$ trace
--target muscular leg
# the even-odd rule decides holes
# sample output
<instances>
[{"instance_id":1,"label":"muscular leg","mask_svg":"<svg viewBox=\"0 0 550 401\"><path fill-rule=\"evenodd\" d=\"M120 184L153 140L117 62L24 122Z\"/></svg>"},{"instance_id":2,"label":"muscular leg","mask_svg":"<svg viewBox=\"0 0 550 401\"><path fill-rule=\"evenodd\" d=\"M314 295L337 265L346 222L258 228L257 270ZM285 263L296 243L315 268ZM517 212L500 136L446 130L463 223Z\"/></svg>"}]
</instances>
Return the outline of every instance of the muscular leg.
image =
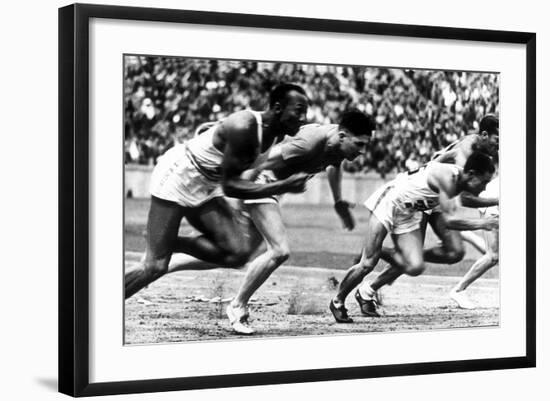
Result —
<instances>
[{"instance_id":1,"label":"muscular leg","mask_svg":"<svg viewBox=\"0 0 550 401\"><path fill-rule=\"evenodd\" d=\"M257 244L256 237L251 227L243 223L244 219L238 219L236 212L223 197L213 199L198 207L185 210L185 216L190 224L202 233L198 236L178 237L174 251L185 253L207 262L223 267L242 267L248 260ZM182 270L181 265L177 270Z\"/></svg>"},{"instance_id":2,"label":"muscular leg","mask_svg":"<svg viewBox=\"0 0 550 401\"><path fill-rule=\"evenodd\" d=\"M221 198L215 198L196 208L184 208L177 204L152 197L151 206L147 226L147 248L144 260L131 268L125 274L125 298L129 297L144 287L167 273L182 270L196 270L217 267L241 267L246 263L252 251L252 236L245 236L245 231L238 225L234 210ZM181 220L184 216L196 228L203 233L199 236L191 237L178 237L178 231ZM184 255L177 258L169 269L169 263L173 252L181 252L184 250L195 254Z\"/></svg>"},{"instance_id":3,"label":"muscular leg","mask_svg":"<svg viewBox=\"0 0 550 401\"><path fill-rule=\"evenodd\" d=\"M379 275L379 285L391 285L398 277L404 273L407 268L407 262L402 253L396 248L383 247L381 255L381 258L389 264ZM427 225L429 216L424 213L423 212L420 224L420 231L422 243L424 243ZM362 291L365 297L367 297L366 291ZM376 290L372 289L373 293Z\"/></svg>"},{"instance_id":4,"label":"muscular leg","mask_svg":"<svg viewBox=\"0 0 550 401\"><path fill-rule=\"evenodd\" d=\"M421 275L425 268L423 257L423 232L419 229L414 231L406 233L393 235L393 239L396 246L396 251L400 254L404 264L404 268L397 266L390 266L378 275L370 285L373 290L376 291L383 286L390 283L403 273L413 276Z\"/></svg>"},{"instance_id":5,"label":"muscular leg","mask_svg":"<svg viewBox=\"0 0 550 401\"><path fill-rule=\"evenodd\" d=\"M187 219L192 221L192 225L204 234L196 236L177 237L175 252L169 262L168 273L186 270L204 270L222 267L239 268L243 266L247 259L252 258L264 240L249 218L239 215L240 211L235 209L230 203L221 202L215 204L219 207L217 211L212 212L212 205L206 205L204 209L210 211L210 216L206 219L201 217L201 210L196 211ZM243 263L238 264L229 260L230 265L221 265L229 259L242 259ZM183 252L192 252L208 260L208 262ZM236 248L240 239L243 249ZM236 240L227 245L227 238ZM212 234L212 227L217 227Z\"/></svg>"},{"instance_id":6,"label":"muscular leg","mask_svg":"<svg viewBox=\"0 0 550 401\"><path fill-rule=\"evenodd\" d=\"M487 247L488 251L472 265L470 269L464 276L459 283L455 286L454 291L458 292L466 290L467 287L480 277L487 271L498 263L499 242L498 237L498 230L487 232L485 234L487 241Z\"/></svg>"},{"instance_id":7,"label":"muscular leg","mask_svg":"<svg viewBox=\"0 0 550 401\"><path fill-rule=\"evenodd\" d=\"M176 240L180 223L183 216L183 208L175 203L152 197L148 217L146 232L146 251L144 259L129 269L125 271L125 298L128 298L144 287L160 277L166 273L171 254Z\"/></svg>"},{"instance_id":8,"label":"muscular leg","mask_svg":"<svg viewBox=\"0 0 550 401\"><path fill-rule=\"evenodd\" d=\"M232 302L232 306L236 308L242 308L246 306L250 298L259 287L264 283L274 270L287 260L289 256L289 247L287 239L286 230L283 223L279 205L274 203L260 203L248 205L248 210L256 227L263 237L267 246L266 250L249 263L248 269L245 277L238 291L236 296Z\"/></svg>"},{"instance_id":9,"label":"muscular leg","mask_svg":"<svg viewBox=\"0 0 550 401\"><path fill-rule=\"evenodd\" d=\"M339 286L337 293L333 299L334 304L337 306L344 305L347 295L362 281L364 277L374 269L379 259L384 238L387 234L387 230L374 214L369 212L366 224L367 230L366 235L366 241L360 261L348 269L342 281Z\"/></svg>"},{"instance_id":10,"label":"muscular leg","mask_svg":"<svg viewBox=\"0 0 550 401\"><path fill-rule=\"evenodd\" d=\"M445 227L442 214L438 212L433 212L429 218L429 222L434 232L442 241L442 245L427 249L424 253L424 258L426 262L445 264L450 264L457 263L463 259L465 253L463 243L459 232L454 230L450 230Z\"/></svg>"}]
</instances>

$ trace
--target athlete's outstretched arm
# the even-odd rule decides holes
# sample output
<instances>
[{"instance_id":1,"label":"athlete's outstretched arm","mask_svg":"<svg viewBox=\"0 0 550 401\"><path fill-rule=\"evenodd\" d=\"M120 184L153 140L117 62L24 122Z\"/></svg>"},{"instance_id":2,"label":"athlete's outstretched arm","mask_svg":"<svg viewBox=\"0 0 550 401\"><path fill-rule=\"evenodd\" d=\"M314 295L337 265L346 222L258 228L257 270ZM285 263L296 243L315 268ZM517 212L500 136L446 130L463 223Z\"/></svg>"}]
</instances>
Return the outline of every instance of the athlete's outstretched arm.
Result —
<instances>
[{"instance_id":1,"label":"athlete's outstretched arm","mask_svg":"<svg viewBox=\"0 0 550 401\"><path fill-rule=\"evenodd\" d=\"M444 224L448 229L460 231L481 230L490 230L498 228L499 224L498 218L491 217L487 218L462 218L456 215L456 203L449 199L447 194L444 190L440 190L440 202Z\"/></svg>"},{"instance_id":2,"label":"athlete's outstretched arm","mask_svg":"<svg viewBox=\"0 0 550 401\"><path fill-rule=\"evenodd\" d=\"M499 222L498 218L492 217L488 218L470 219L465 219L450 215L444 217L446 227L452 230L462 231L477 230L491 230L499 228Z\"/></svg>"},{"instance_id":3,"label":"athlete's outstretched arm","mask_svg":"<svg viewBox=\"0 0 550 401\"><path fill-rule=\"evenodd\" d=\"M355 226L355 219L350 209L356 205L343 199L342 198L342 192L341 188L342 176L341 166L329 166L327 169L327 174L329 185L330 186L334 201L334 206L335 210L342 222L344 228L348 230L353 230Z\"/></svg>"},{"instance_id":4,"label":"athlete's outstretched arm","mask_svg":"<svg viewBox=\"0 0 550 401\"><path fill-rule=\"evenodd\" d=\"M461 204L466 207L473 208L487 207L498 206L499 204L499 198L494 197L490 198L485 198L474 195L469 192L464 191L460 195Z\"/></svg>"},{"instance_id":5,"label":"athlete's outstretched arm","mask_svg":"<svg viewBox=\"0 0 550 401\"><path fill-rule=\"evenodd\" d=\"M450 169L446 168L440 168L429 176L428 181L431 186L437 188L439 195L439 203L441 207L443 220L444 224L448 229L460 231L477 230L490 230L498 228L499 222L497 218L462 218L456 215L457 205L452 199L456 194L456 177Z\"/></svg>"}]
</instances>

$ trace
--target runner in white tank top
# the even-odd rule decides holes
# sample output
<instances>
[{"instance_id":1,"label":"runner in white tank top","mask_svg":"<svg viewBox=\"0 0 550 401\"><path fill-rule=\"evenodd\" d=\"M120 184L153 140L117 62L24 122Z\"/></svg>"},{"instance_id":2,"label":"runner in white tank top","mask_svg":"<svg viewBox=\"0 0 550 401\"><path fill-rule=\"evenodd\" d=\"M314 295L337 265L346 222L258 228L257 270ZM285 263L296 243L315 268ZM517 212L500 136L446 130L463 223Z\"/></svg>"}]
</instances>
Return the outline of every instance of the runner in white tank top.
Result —
<instances>
[{"instance_id":1,"label":"runner in white tank top","mask_svg":"<svg viewBox=\"0 0 550 401\"><path fill-rule=\"evenodd\" d=\"M258 198L289 192L300 192L305 189L306 175L292 177L263 185L242 178L241 173L258 163L273 143L287 135L293 136L304 123L308 105L308 100L302 87L290 84L280 84L270 93L269 109L262 112L240 111L232 114L186 144L179 145L168 151L160 160L153 173L151 188L151 202L147 225L147 248L142 262L125 272L125 297L130 296L166 273L172 253L177 252L188 254L189 258L187 265L188 269L202 269L214 266L239 267L244 265L256 246L245 234L246 228L239 225L234 211L222 195L248 199ZM183 217L201 234L188 237L177 236L180 223ZM253 239L258 242L262 239Z\"/></svg>"},{"instance_id":2,"label":"runner in white tank top","mask_svg":"<svg viewBox=\"0 0 550 401\"><path fill-rule=\"evenodd\" d=\"M475 247L479 246L477 238L471 238L476 235L464 229L464 237L459 230L450 229L446 223L444 214L439 206L426 210L420 215L421 219L420 223L422 238L424 238L428 222L437 237L441 240L440 244L424 250L423 258L425 262L451 264L456 263L463 259L465 252L462 238L467 238ZM463 168L468 158L476 151L489 156L493 161L498 162L499 122L495 115L488 114L482 118L479 124L479 133L467 136L453 143L434 155L433 160L442 163L453 164ZM393 281L400 275L397 271L405 269L404 263L396 249L382 248L381 258L390 264L379 277L382 277L373 286L381 286ZM471 207L486 207L498 205L498 197L486 198L463 190L460 196L456 197L454 207L462 206ZM360 297L356 297L363 313L368 316L377 316L375 303L371 301L376 299L375 293L367 282L359 288L359 293L365 295L366 301Z\"/></svg>"},{"instance_id":3,"label":"runner in white tank top","mask_svg":"<svg viewBox=\"0 0 550 401\"><path fill-rule=\"evenodd\" d=\"M328 305L335 319L338 323L349 323L353 321L348 315L345 306L345 298L375 267L381 255L383 242L387 234L391 232L395 247L397 257L402 261L401 266L392 266L380 275L370 284L364 283L354 296L361 306L362 312L370 316L378 316L374 299L376 290L403 273L414 276L421 274L425 268L423 253L423 237L420 227L422 211L441 205L447 227L458 230L468 229L491 229L498 225L498 219L462 219L453 215L455 204L451 199L465 191L470 191L477 196L491 179L494 172L494 166L490 157L480 152L474 152L468 159L463 169L453 165L433 162L415 173L400 175L377 191L367 200L366 205L371 212L366 221L367 231L365 237L366 241L360 261L348 270L340 284L337 293Z\"/></svg>"},{"instance_id":4,"label":"runner in white tank top","mask_svg":"<svg viewBox=\"0 0 550 401\"><path fill-rule=\"evenodd\" d=\"M465 239L479 249L481 241L475 238L475 234L466 231L462 233L446 228L440 208L436 207L424 210L420 224L422 232L424 237L428 223L440 241L440 245L424 250L424 258L426 262L451 264L459 262L463 258L465 253L463 241ZM496 162L498 155L499 121L494 115L488 114L482 118L479 124L479 133L468 135L452 143L432 156L432 160L442 163L456 165L463 168L467 159L473 152L478 151L490 155ZM483 198L464 191L460 197L455 198L456 206L474 207L474 208L498 205L498 198ZM382 252L381 258L391 264L400 264L394 257L394 249L384 248Z\"/></svg>"}]
</instances>

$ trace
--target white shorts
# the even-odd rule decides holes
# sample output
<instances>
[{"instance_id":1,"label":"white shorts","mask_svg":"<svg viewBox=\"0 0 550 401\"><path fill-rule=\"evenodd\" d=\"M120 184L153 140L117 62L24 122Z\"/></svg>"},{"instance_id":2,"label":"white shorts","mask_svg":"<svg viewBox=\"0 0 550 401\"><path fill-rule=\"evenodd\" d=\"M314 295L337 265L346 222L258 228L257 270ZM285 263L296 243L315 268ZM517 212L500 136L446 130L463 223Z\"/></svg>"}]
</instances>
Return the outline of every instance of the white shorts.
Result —
<instances>
[{"instance_id":1,"label":"white shorts","mask_svg":"<svg viewBox=\"0 0 550 401\"><path fill-rule=\"evenodd\" d=\"M270 197L255 199L246 199L242 202L247 205L254 204L265 204L267 203L278 204L282 195L275 195ZM266 184L277 180L271 170L263 170L257 177L254 182L258 184Z\"/></svg>"},{"instance_id":2,"label":"white shorts","mask_svg":"<svg viewBox=\"0 0 550 401\"><path fill-rule=\"evenodd\" d=\"M167 151L159 160L153 171L151 179L150 193L154 196L158 198L174 202L184 207L196 207L214 198L223 196L223 191L220 182L208 179L197 170L192 163L186 153L186 147L183 143L182 145L177 145Z\"/></svg>"},{"instance_id":3,"label":"white shorts","mask_svg":"<svg viewBox=\"0 0 550 401\"><path fill-rule=\"evenodd\" d=\"M414 231L420 228L420 223L422 219L422 212L401 209L393 200L392 193L394 183L390 182L377 190L370 196L364 204L376 217L384 226L389 233L396 234L402 234Z\"/></svg>"}]
</instances>

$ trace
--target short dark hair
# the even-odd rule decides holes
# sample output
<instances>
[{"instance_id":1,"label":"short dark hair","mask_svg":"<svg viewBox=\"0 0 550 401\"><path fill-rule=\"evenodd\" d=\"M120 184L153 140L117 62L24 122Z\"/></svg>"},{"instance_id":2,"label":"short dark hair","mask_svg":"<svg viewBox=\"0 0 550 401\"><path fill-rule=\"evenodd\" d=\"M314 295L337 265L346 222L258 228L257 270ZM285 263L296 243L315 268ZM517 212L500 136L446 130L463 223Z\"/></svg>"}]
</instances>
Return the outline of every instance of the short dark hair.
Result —
<instances>
[{"instance_id":1,"label":"short dark hair","mask_svg":"<svg viewBox=\"0 0 550 401\"><path fill-rule=\"evenodd\" d=\"M305 90L300 86L295 84L289 83L281 83L273 88L270 93L269 98L269 106L272 107L278 102L285 106L287 100L287 96L289 92L294 91L298 92L302 94L307 97Z\"/></svg>"},{"instance_id":2,"label":"short dark hair","mask_svg":"<svg viewBox=\"0 0 550 401\"><path fill-rule=\"evenodd\" d=\"M373 131L376 129L376 125L372 117L371 117L357 109L350 109L343 113L340 120L339 125L347 130L352 134L356 136L365 135L371 136Z\"/></svg>"},{"instance_id":3,"label":"short dark hair","mask_svg":"<svg viewBox=\"0 0 550 401\"><path fill-rule=\"evenodd\" d=\"M468 158L464 166L464 172L472 171L476 174L480 175L482 174L489 173L493 174L495 172L495 168L492 157L482 152L474 151Z\"/></svg>"},{"instance_id":4,"label":"short dark hair","mask_svg":"<svg viewBox=\"0 0 550 401\"><path fill-rule=\"evenodd\" d=\"M485 131L489 134L492 135L498 135L499 123L499 121L497 117L493 114L486 114L481 120L479 124L479 132L480 134Z\"/></svg>"}]
</instances>

